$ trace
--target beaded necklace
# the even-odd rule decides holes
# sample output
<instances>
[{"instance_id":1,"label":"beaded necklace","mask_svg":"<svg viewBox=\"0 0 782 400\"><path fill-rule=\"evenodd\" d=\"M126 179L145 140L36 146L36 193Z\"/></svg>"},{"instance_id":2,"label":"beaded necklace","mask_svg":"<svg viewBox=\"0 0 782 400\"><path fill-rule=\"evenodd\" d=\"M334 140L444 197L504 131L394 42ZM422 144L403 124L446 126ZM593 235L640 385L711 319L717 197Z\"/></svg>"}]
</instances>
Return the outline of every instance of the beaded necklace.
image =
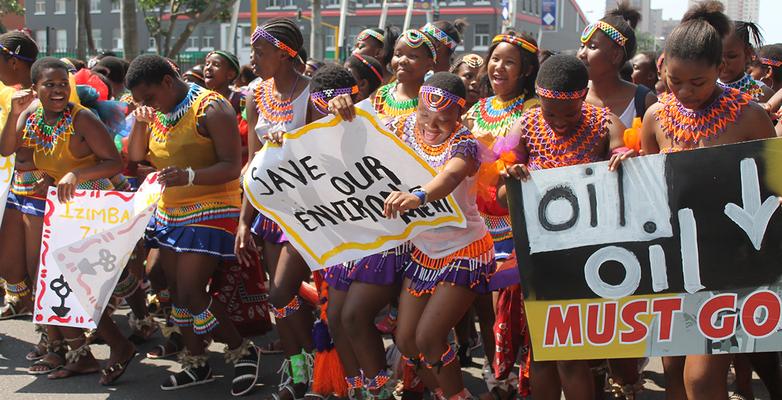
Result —
<instances>
[{"instance_id":1,"label":"beaded necklace","mask_svg":"<svg viewBox=\"0 0 782 400\"><path fill-rule=\"evenodd\" d=\"M24 137L29 147L33 147L34 151L40 151L47 155L51 155L62 137L74 133L70 129L72 122L71 105L70 103L59 116L54 125L45 124L43 108L39 106L34 113L30 114L26 121L24 131Z\"/></svg>"},{"instance_id":2,"label":"beaded necklace","mask_svg":"<svg viewBox=\"0 0 782 400\"><path fill-rule=\"evenodd\" d=\"M254 96L257 110L260 116L265 120L273 124L283 123L283 124L291 122L294 116L293 101L293 93L298 84L299 76L297 73L295 82L287 99L279 100L274 96L274 79L269 79L259 84L254 92Z\"/></svg>"},{"instance_id":3,"label":"beaded necklace","mask_svg":"<svg viewBox=\"0 0 782 400\"><path fill-rule=\"evenodd\" d=\"M554 168L590 162L599 161L595 154L595 149L606 136L608 132L609 113L607 108L597 107L584 102L582 106L582 115L574 134L563 136L555 133L543 117L541 108L537 108L524 114L521 120L523 136L527 144L530 166L536 169Z\"/></svg>"},{"instance_id":4,"label":"beaded necklace","mask_svg":"<svg viewBox=\"0 0 782 400\"><path fill-rule=\"evenodd\" d=\"M523 94L506 102L502 102L495 96L488 98L480 99L478 105L478 111L475 115L475 126L482 131L491 132L496 136L503 136L511 126L522 113L525 100L525 96Z\"/></svg>"},{"instance_id":5,"label":"beaded necklace","mask_svg":"<svg viewBox=\"0 0 782 400\"><path fill-rule=\"evenodd\" d=\"M418 96L407 100L400 101L396 100L394 94L396 91L397 83L395 82L383 86L378 91L374 99L374 106L376 111L380 114L389 117L393 117L402 116L414 112L418 105Z\"/></svg>"},{"instance_id":6,"label":"beaded necklace","mask_svg":"<svg viewBox=\"0 0 782 400\"><path fill-rule=\"evenodd\" d=\"M180 121L191 108L195 100L204 89L197 85L193 84L189 84L189 88L187 94L183 100L178 104L174 108L170 113L165 113L157 112L151 124L151 137L158 143L164 143L170 130Z\"/></svg>"},{"instance_id":7,"label":"beaded necklace","mask_svg":"<svg viewBox=\"0 0 782 400\"><path fill-rule=\"evenodd\" d=\"M748 74L746 72L743 77L735 81L726 83L718 81L723 88L727 87L739 90L741 93L745 93L750 95L756 102L763 94L763 90L759 83Z\"/></svg>"},{"instance_id":8,"label":"beaded necklace","mask_svg":"<svg viewBox=\"0 0 782 400\"><path fill-rule=\"evenodd\" d=\"M707 107L701 110L690 110L684 107L673 94L667 93L661 96L659 101L662 106L655 113L655 119L660 122L661 128L667 137L677 144L695 145L702 140L710 141L717 139L722 132L727 128L728 124L733 123L751 100L751 96L736 89L730 88L724 88L719 96Z\"/></svg>"}]
</instances>

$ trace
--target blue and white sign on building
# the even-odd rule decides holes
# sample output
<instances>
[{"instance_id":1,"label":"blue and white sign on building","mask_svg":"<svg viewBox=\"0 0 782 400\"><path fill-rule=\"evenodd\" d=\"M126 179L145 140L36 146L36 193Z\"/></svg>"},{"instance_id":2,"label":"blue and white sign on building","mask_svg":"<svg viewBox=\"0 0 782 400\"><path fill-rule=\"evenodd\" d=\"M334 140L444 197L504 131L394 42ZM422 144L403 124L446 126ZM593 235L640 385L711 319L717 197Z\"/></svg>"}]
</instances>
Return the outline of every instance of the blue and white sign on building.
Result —
<instances>
[{"instance_id":1,"label":"blue and white sign on building","mask_svg":"<svg viewBox=\"0 0 782 400\"><path fill-rule=\"evenodd\" d=\"M501 0L501 3L500 1L502 11L501 12L503 23L506 26L511 26L512 24L510 19L511 17L510 5L508 0Z\"/></svg>"},{"instance_id":2,"label":"blue and white sign on building","mask_svg":"<svg viewBox=\"0 0 782 400\"><path fill-rule=\"evenodd\" d=\"M542 0L541 9L541 26L542 30L549 31L557 31L557 0Z\"/></svg>"}]
</instances>

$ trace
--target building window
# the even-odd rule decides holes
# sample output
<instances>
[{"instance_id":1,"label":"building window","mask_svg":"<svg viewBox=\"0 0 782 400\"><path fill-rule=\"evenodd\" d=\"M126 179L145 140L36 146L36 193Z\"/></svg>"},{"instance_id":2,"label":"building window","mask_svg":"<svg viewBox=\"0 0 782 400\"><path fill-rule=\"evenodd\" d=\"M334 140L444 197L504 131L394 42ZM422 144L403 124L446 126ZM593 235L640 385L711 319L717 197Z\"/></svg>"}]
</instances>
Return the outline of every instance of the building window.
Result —
<instances>
[{"instance_id":1,"label":"building window","mask_svg":"<svg viewBox=\"0 0 782 400\"><path fill-rule=\"evenodd\" d=\"M382 3L382 0L365 0L365 2L366 6L371 7L380 7Z\"/></svg>"},{"instance_id":2,"label":"building window","mask_svg":"<svg viewBox=\"0 0 782 400\"><path fill-rule=\"evenodd\" d=\"M67 51L68 42L67 41L67 30L63 29L57 29L56 32L56 52L63 52Z\"/></svg>"},{"instance_id":3,"label":"building window","mask_svg":"<svg viewBox=\"0 0 782 400\"><path fill-rule=\"evenodd\" d=\"M192 36L188 38L188 49L185 51L197 51L199 47L199 38L195 36Z\"/></svg>"},{"instance_id":4,"label":"building window","mask_svg":"<svg viewBox=\"0 0 782 400\"><path fill-rule=\"evenodd\" d=\"M92 29L91 32L92 32L93 42L96 50L101 50L103 49L102 42L102 29Z\"/></svg>"},{"instance_id":5,"label":"building window","mask_svg":"<svg viewBox=\"0 0 782 400\"><path fill-rule=\"evenodd\" d=\"M35 39L36 43L41 51L48 53L47 38L47 30L45 29L43 30L39 30L35 31Z\"/></svg>"},{"instance_id":6,"label":"building window","mask_svg":"<svg viewBox=\"0 0 782 400\"><path fill-rule=\"evenodd\" d=\"M90 5L89 12L95 14L100 13L101 11L100 5L101 1L99 0L90 0L89 7Z\"/></svg>"},{"instance_id":7,"label":"building window","mask_svg":"<svg viewBox=\"0 0 782 400\"><path fill-rule=\"evenodd\" d=\"M155 38L153 37L149 37L148 47L147 51L152 52L157 52L157 43Z\"/></svg>"},{"instance_id":8,"label":"building window","mask_svg":"<svg viewBox=\"0 0 782 400\"><path fill-rule=\"evenodd\" d=\"M122 50L123 48L123 42L120 28L113 28L112 31L112 46L113 44L112 50Z\"/></svg>"},{"instance_id":9,"label":"building window","mask_svg":"<svg viewBox=\"0 0 782 400\"><path fill-rule=\"evenodd\" d=\"M281 6L282 0L269 0L269 7L275 7L279 8Z\"/></svg>"},{"instance_id":10,"label":"building window","mask_svg":"<svg viewBox=\"0 0 782 400\"><path fill-rule=\"evenodd\" d=\"M35 5L35 10L34 14L37 15L44 15L46 12L46 1L44 0L36 0Z\"/></svg>"},{"instance_id":11,"label":"building window","mask_svg":"<svg viewBox=\"0 0 782 400\"><path fill-rule=\"evenodd\" d=\"M335 49L335 35L332 33L327 33L323 36L325 36L326 50L329 51L334 51Z\"/></svg>"},{"instance_id":12,"label":"building window","mask_svg":"<svg viewBox=\"0 0 782 400\"><path fill-rule=\"evenodd\" d=\"M210 51L214 49L213 45L214 41L214 36L203 36L202 39L202 50L205 51Z\"/></svg>"},{"instance_id":13,"label":"building window","mask_svg":"<svg viewBox=\"0 0 782 400\"><path fill-rule=\"evenodd\" d=\"M489 46L490 40L490 29L489 24L475 24L475 28L474 45L473 50L487 50Z\"/></svg>"},{"instance_id":14,"label":"building window","mask_svg":"<svg viewBox=\"0 0 782 400\"><path fill-rule=\"evenodd\" d=\"M341 5L341 1L339 0L325 0L321 3L324 5L328 8L339 8Z\"/></svg>"},{"instance_id":15,"label":"building window","mask_svg":"<svg viewBox=\"0 0 782 400\"><path fill-rule=\"evenodd\" d=\"M55 3L55 14L65 14L66 12L66 1L64 0L56 0Z\"/></svg>"},{"instance_id":16,"label":"building window","mask_svg":"<svg viewBox=\"0 0 782 400\"><path fill-rule=\"evenodd\" d=\"M282 0L282 6L286 8L296 8L296 5L294 0Z\"/></svg>"},{"instance_id":17,"label":"building window","mask_svg":"<svg viewBox=\"0 0 782 400\"><path fill-rule=\"evenodd\" d=\"M120 12L121 10L121 1L119 0L112 0L111 3L111 12Z\"/></svg>"}]
</instances>

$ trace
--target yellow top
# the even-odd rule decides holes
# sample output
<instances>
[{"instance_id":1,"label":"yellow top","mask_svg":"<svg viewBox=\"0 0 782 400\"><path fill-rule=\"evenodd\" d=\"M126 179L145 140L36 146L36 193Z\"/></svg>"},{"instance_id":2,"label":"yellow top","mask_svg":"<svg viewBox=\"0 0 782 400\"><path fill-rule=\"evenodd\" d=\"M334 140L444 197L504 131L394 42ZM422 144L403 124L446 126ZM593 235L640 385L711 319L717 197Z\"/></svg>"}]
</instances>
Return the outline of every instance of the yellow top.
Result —
<instances>
[{"instance_id":1,"label":"yellow top","mask_svg":"<svg viewBox=\"0 0 782 400\"><path fill-rule=\"evenodd\" d=\"M4 85L0 81L0 130L4 126L10 113L11 107L11 100L13 95L17 90L13 87Z\"/></svg>"},{"instance_id":2,"label":"yellow top","mask_svg":"<svg viewBox=\"0 0 782 400\"><path fill-rule=\"evenodd\" d=\"M36 168L44 172L58 182L65 174L76 169L91 166L98 163L97 157L93 154L84 157L78 158L73 155L70 148L70 142L75 133L73 121L78 113L86 108L77 104L70 104L53 127L46 126L43 122L43 110L40 106L32 113L28 117L24 131L24 137L25 145L33 149L33 158Z\"/></svg>"},{"instance_id":3,"label":"yellow top","mask_svg":"<svg viewBox=\"0 0 782 400\"><path fill-rule=\"evenodd\" d=\"M158 112L154 121L150 123L150 131L148 159L158 170L172 166L183 169L190 167L194 170L205 168L215 164L218 160L212 139L199 134L197 128L198 118L204 115L207 107L215 101L226 101L220 94L192 85L187 97L168 116ZM169 187L164 190L158 205L161 209L178 209L185 213L185 206L193 213L192 207L202 207L207 204L213 206L220 205L240 207L240 183L238 177L226 183L215 185L200 185ZM173 120L173 125L166 123Z\"/></svg>"}]
</instances>

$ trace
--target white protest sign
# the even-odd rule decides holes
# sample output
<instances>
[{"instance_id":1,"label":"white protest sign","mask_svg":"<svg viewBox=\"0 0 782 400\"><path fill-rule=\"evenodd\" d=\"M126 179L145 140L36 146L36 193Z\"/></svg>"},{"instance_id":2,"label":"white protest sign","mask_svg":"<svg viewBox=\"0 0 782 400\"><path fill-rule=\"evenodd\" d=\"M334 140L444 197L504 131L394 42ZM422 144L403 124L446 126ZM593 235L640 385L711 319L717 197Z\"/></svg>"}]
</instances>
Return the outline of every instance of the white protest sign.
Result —
<instances>
[{"instance_id":1,"label":"white protest sign","mask_svg":"<svg viewBox=\"0 0 782 400\"><path fill-rule=\"evenodd\" d=\"M279 224L288 238L313 270L353 260L398 246L423 231L442 226L465 226L464 214L451 196L408 212L399 219L386 219L383 215L383 199L392 191L407 191L428 183L437 172L393 134L384 129L374 114L357 107L355 121L347 122L336 116L330 116L286 135L282 147L268 144L256 155L244 177L245 194L254 206L262 213Z\"/></svg>"},{"instance_id":2,"label":"white protest sign","mask_svg":"<svg viewBox=\"0 0 782 400\"><path fill-rule=\"evenodd\" d=\"M148 177L137 192L101 191L95 190L77 191L75 201L65 204L58 203L56 189L50 188L48 193L41 248L41 260L38 276L34 320L38 323L87 328L95 327L132 252L154 210L162 189L155 173Z\"/></svg>"},{"instance_id":3,"label":"white protest sign","mask_svg":"<svg viewBox=\"0 0 782 400\"><path fill-rule=\"evenodd\" d=\"M12 185L15 160L15 156L12 155L8 157L0 157L0 225L2 225L2 221L10 188Z\"/></svg>"}]
</instances>

